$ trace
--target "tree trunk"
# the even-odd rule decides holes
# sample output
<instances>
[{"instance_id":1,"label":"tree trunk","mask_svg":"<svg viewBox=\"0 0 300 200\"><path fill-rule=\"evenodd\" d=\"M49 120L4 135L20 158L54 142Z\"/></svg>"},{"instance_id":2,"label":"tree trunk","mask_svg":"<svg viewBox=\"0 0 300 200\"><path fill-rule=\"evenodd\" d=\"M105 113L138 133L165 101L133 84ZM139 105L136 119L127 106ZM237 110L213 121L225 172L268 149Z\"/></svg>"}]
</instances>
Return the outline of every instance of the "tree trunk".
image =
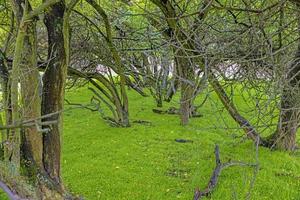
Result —
<instances>
[{"instance_id":1,"label":"tree trunk","mask_svg":"<svg viewBox=\"0 0 300 200\"><path fill-rule=\"evenodd\" d=\"M0 187L5 188L7 193L10 194L12 199L53 200L73 199L64 189L60 183L60 174L55 170L60 169L60 151L57 152L57 142L60 146L60 138L52 136L61 133L61 124L62 120L60 115L56 118L59 123L50 128L51 139L44 141L44 153L43 150L43 142L41 132L44 130L39 127L40 123L38 121L41 117L41 105L39 89L39 74L37 65L36 26L35 24L36 16L56 2L55 0L50 0L42 4L34 10L32 10L28 1L16 0L12 0L15 14L18 20L18 31L11 74L10 78L11 82L11 95L12 121L17 127L10 132L7 143L9 147L9 157L6 162L0 163L0 180L1 178ZM69 49L64 47L69 47L69 36L68 17L77 0L71 1L71 7L68 11L67 16L64 16L64 6L62 9L62 23L58 25L62 39L58 44L62 45L59 52L55 51L53 66L54 72L47 68L46 77L51 76L52 80L48 79L47 85L50 89L45 91L50 93L47 100L50 105L43 110L46 114L62 110L64 95L64 85L66 78ZM20 164L20 137L21 127L17 126L25 120L36 122L36 126L24 128L22 131L24 133L23 144L24 156L29 163L25 163L21 171ZM51 20L55 21L59 16L56 16ZM21 87L21 96L19 93L19 84ZM56 59L63 54L63 59ZM49 40L54 41L52 34ZM52 46L55 50L56 43ZM47 156L42 155L46 152Z\"/></svg>"},{"instance_id":2,"label":"tree trunk","mask_svg":"<svg viewBox=\"0 0 300 200\"><path fill-rule=\"evenodd\" d=\"M10 87L11 89L11 98L12 120L13 123L19 123L20 119L25 121L28 120L37 120L40 116L40 97L38 91L39 74L37 65L36 22L35 17L27 18L32 10L29 2L27 2L16 0L11 0L14 7L14 11L17 21L18 29L11 75L10 79L11 83ZM23 151L23 157L27 162L24 163L34 166L42 170L42 139L37 122L35 127L23 128L22 147L27 151ZM7 156L9 157L8 161L11 161L16 167L17 174L21 163L20 162L21 132L20 128L14 128L8 136L8 145L11 149ZM21 87L21 94L19 99L19 83ZM25 4L22 8L21 4Z\"/></svg>"},{"instance_id":3,"label":"tree trunk","mask_svg":"<svg viewBox=\"0 0 300 200\"><path fill-rule=\"evenodd\" d=\"M36 41L37 37L36 30L36 24L34 20L27 23L26 30L26 35L24 39L24 49L22 55L22 62L20 66L20 74L21 96L21 120L27 120L36 119L40 118L41 114L40 108L41 104L41 99L39 93L39 88L37 87L39 84L39 72L37 66L37 46ZM26 128L23 130L24 136L22 139L22 146L26 149L22 152L26 160L33 163L41 169L42 167L42 136L37 126Z\"/></svg>"},{"instance_id":4,"label":"tree trunk","mask_svg":"<svg viewBox=\"0 0 300 200\"><path fill-rule=\"evenodd\" d=\"M178 73L179 77L178 78L180 83L181 89L180 112L181 125L187 125L189 121L191 115L191 111L193 99L194 84L194 74L193 59L191 59L188 50L191 49L189 38L185 33L180 23L177 19L177 15L175 7L177 7L170 1L165 1L151 0L154 4L158 6L165 16L169 29L169 34L166 35L176 42L173 48L174 55L176 62L176 66Z\"/></svg>"},{"instance_id":5,"label":"tree trunk","mask_svg":"<svg viewBox=\"0 0 300 200\"><path fill-rule=\"evenodd\" d=\"M283 89L281 100L281 105L279 119L276 132L268 138L269 140L268 142L270 147L283 150L294 150L296 147L296 135L298 128L300 120L299 116L300 112L299 105L300 107L300 84L299 86L300 80L300 46L299 44L298 51L296 54L294 63L287 70L286 78L286 82Z\"/></svg>"},{"instance_id":6,"label":"tree trunk","mask_svg":"<svg viewBox=\"0 0 300 200\"><path fill-rule=\"evenodd\" d=\"M181 54L176 58L179 75L181 90L180 109L180 113L181 125L187 125L191 116L191 111L193 99L196 97L193 97L194 91L194 74L193 68L190 63L188 58L184 58L182 54Z\"/></svg>"},{"instance_id":7,"label":"tree trunk","mask_svg":"<svg viewBox=\"0 0 300 200\"><path fill-rule=\"evenodd\" d=\"M5 61L5 57L4 53L0 51L0 75L1 79L2 97L2 102L4 106L5 112L5 124L8 125L12 123L11 103L10 88L9 79L9 75L8 68ZM3 130L2 135L2 142L6 143L4 142L8 139L9 131L11 130L7 129L7 130ZM4 160L7 160L8 158L8 150L6 145L2 145L3 147L3 154Z\"/></svg>"},{"instance_id":8,"label":"tree trunk","mask_svg":"<svg viewBox=\"0 0 300 200\"><path fill-rule=\"evenodd\" d=\"M44 120L56 120L58 124L52 125L48 132L43 135L43 160L46 173L58 184L61 182L60 177L61 172L60 165L62 126L62 112L64 101L64 91L67 72L67 62L65 48L64 38L64 29L63 31L65 7L64 1L60 1L49 8L45 15L45 23L48 33L48 57L49 63L43 76L43 87L42 110L42 115L46 115L52 113L58 113Z\"/></svg>"},{"instance_id":9,"label":"tree trunk","mask_svg":"<svg viewBox=\"0 0 300 200\"><path fill-rule=\"evenodd\" d=\"M280 114L276 132L275 133L271 138L271 147L273 148L284 150L294 150L296 146L296 135L299 123L299 103L297 103L297 101L299 102L299 88L293 88L295 89L291 91L290 89L284 89L282 96ZM294 94L292 93L297 92L298 94Z\"/></svg>"},{"instance_id":10,"label":"tree trunk","mask_svg":"<svg viewBox=\"0 0 300 200\"><path fill-rule=\"evenodd\" d=\"M104 22L105 26L106 34L106 41L111 53L113 59L115 63L115 67L117 67L113 70L116 71L120 78L120 94L116 91L118 98L120 95L121 104L122 102L121 108L117 108L117 112L121 117L121 119L120 124L125 127L130 127L129 118L128 98L126 90L126 79L125 72L123 68L121 58L113 42L113 37L112 28L108 17L105 11L100 4L99 4L94 0L86 0L97 12L102 18Z\"/></svg>"},{"instance_id":11,"label":"tree trunk","mask_svg":"<svg viewBox=\"0 0 300 200\"><path fill-rule=\"evenodd\" d=\"M261 138L257 131L255 129L246 118L243 117L239 112L232 100L231 100L222 86L219 82L217 78L211 70L209 70L208 79L209 83L213 88L215 93L216 93L223 105L235 122L239 124L242 129L243 129L247 136L248 137L254 141L259 143L262 144L264 143Z\"/></svg>"},{"instance_id":12,"label":"tree trunk","mask_svg":"<svg viewBox=\"0 0 300 200\"><path fill-rule=\"evenodd\" d=\"M298 48L296 54L295 54L293 63L285 70L286 72L283 84L283 89L281 97L280 113L276 132L267 138L268 145L272 148L284 150L294 150L296 147L296 136L300 120L300 115L299 117L300 111L300 40L298 40ZM297 10L298 20L298 32L300 29L300 12ZM297 8L299 9L300 5L296 4Z\"/></svg>"},{"instance_id":13,"label":"tree trunk","mask_svg":"<svg viewBox=\"0 0 300 200\"><path fill-rule=\"evenodd\" d=\"M11 98L12 120L13 123L17 123L20 119L19 98L18 83L19 85L20 67L23 59L22 55L24 50L24 42L26 34L26 23L23 22L22 17L19 12L15 12L16 17L18 20L18 26L19 24L14 53L14 59L12 65L12 70L10 78L11 80L10 91L11 89ZM14 170L13 175L18 175L20 172L20 128L16 128L12 129L7 137L6 146L7 144L7 161L12 164ZM15 10L19 9L18 4L13 1L15 4Z\"/></svg>"},{"instance_id":14,"label":"tree trunk","mask_svg":"<svg viewBox=\"0 0 300 200\"><path fill-rule=\"evenodd\" d=\"M164 100L167 102L169 102L173 99L172 98L176 92L178 88L179 82L178 78L176 76L178 75L174 74L176 72L173 72L173 76L169 87L167 91L167 93Z\"/></svg>"}]
</instances>

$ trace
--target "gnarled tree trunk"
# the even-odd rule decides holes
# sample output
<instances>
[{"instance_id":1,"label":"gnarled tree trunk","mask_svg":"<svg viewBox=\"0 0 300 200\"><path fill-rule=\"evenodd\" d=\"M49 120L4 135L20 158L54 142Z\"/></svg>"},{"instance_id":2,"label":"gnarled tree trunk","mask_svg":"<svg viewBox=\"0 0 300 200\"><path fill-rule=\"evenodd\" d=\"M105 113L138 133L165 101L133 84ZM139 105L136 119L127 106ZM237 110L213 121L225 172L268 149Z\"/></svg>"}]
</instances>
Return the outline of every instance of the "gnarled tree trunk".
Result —
<instances>
[{"instance_id":1,"label":"gnarled tree trunk","mask_svg":"<svg viewBox=\"0 0 300 200\"><path fill-rule=\"evenodd\" d=\"M300 115L300 54L300 44L298 50L295 56L295 60L292 65L288 68L286 73L284 87L282 92L280 108L280 113L276 132L268 138L268 143L270 147L278 149L287 150L294 150L296 146L296 134L298 129L300 118L299 113Z\"/></svg>"},{"instance_id":2,"label":"gnarled tree trunk","mask_svg":"<svg viewBox=\"0 0 300 200\"><path fill-rule=\"evenodd\" d=\"M267 143L269 147L277 149L286 150L294 150L296 147L296 136L299 125L300 119L300 58L300 40L298 40L298 48L296 53L294 57L294 60L291 65L289 65L285 71L286 72L284 76L283 84L283 88L281 96L280 113L276 131L275 133L267 138ZM298 30L299 32L300 26L300 13L298 9ZM300 9L300 4L296 4L297 8Z\"/></svg>"}]
</instances>

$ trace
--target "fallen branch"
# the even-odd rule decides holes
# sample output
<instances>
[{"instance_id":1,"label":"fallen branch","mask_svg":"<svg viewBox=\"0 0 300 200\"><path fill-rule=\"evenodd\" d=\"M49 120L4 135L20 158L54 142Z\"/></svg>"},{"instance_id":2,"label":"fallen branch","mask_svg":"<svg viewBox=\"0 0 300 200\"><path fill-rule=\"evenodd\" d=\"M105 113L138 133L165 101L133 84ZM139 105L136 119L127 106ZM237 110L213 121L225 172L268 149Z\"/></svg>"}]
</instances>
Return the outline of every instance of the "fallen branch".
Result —
<instances>
[{"instance_id":1,"label":"fallen branch","mask_svg":"<svg viewBox=\"0 0 300 200\"><path fill-rule=\"evenodd\" d=\"M290 172L277 172L276 171L275 176L282 176L291 178L295 179L300 180L300 176L298 176Z\"/></svg>"},{"instance_id":2,"label":"fallen branch","mask_svg":"<svg viewBox=\"0 0 300 200\"><path fill-rule=\"evenodd\" d=\"M166 110L156 109L152 109L153 112L159 114L163 114L178 115L180 114L180 110L179 109L174 107L171 107ZM198 117L203 117L203 115L197 112L196 109L192 109L190 116L195 118Z\"/></svg>"},{"instance_id":3,"label":"fallen branch","mask_svg":"<svg viewBox=\"0 0 300 200\"><path fill-rule=\"evenodd\" d=\"M153 124L149 121L143 120L135 120L131 122L145 125L151 125Z\"/></svg>"},{"instance_id":4,"label":"fallen branch","mask_svg":"<svg viewBox=\"0 0 300 200\"><path fill-rule=\"evenodd\" d=\"M184 139L175 139L175 142L182 143L193 143L193 141L192 140Z\"/></svg>"},{"instance_id":5,"label":"fallen branch","mask_svg":"<svg viewBox=\"0 0 300 200\"><path fill-rule=\"evenodd\" d=\"M179 109L178 109L174 107L170 107L170 108L166 110L156 109L152 109L153 112L159 114L172 114L176 115L179 114Z\"/></svg>"},{"instance_id":6,"label":"fallen branch","mask_svg":"<svg viewBox=\"0 0 300 200\"><path fill-rule=\"evenodd\" d=\"M227 167L239 165L240 166L249 166L254 167L258 165L256 164L252 164L240 162L233 162L221 163L220 156L219 147L217 144L215 147L215 156L216 166L206 187L202 192L198 187L195 191L194 194L194 200L199 200L203 197L207 196L212 193L212 192L215 188L218 182L218 178L220 175L222 170Z\"/></svg>"}]
</instances>

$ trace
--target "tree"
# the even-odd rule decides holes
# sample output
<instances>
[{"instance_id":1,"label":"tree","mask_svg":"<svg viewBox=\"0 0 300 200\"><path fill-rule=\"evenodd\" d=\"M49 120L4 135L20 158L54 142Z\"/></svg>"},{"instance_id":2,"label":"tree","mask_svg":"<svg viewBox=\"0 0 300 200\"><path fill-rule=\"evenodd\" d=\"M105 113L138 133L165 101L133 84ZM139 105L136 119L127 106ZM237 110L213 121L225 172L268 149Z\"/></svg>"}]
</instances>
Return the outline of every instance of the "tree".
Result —
<instances>
[{"instance_id":1,"label":"tree","mask_svg":"<svg viewBox=\"0 0 300 200\"><path fill-rule=\"evenodd\" d=\"M69 16L72 9L75 5L77 1L72 1L65 9L63 1L54 0L46 1L33 10L29 1L12 0L11 2L17 22L17 34L11 73L9 75L11 83L10 91L11 95L12 124L8 124L6 128L11 129L7 138L6 145L5 162L1 162L1 179L7 185L10 190L14 191L19 198L40 199L74 199L64 188L60 178L60 148L62 129L62 119L61 114L63 107L64 89L69 58ZM45 85L43 93L47 98L43 97L43 106L41 106L41 97L39 91L39 70L37 64L37 59L36 22L39 18L37 16L47 9L46 20L49 39L49 46L56 51L49 50L50 54L55 56L45 73L44 79ZM52 27L47 21L51 18L55 24ZM21 93L19 93L19 83L21 88Z\"/></svg>"},{"instance_id":2,"label":"tree","mask_svg":"<svg viewBox=\"0 0 300 200\"><path fill-rule=\"evenodd\" d=\"M182 27L185 25L180 24L180 20L176 20L178 15L176 12L175 5L169 1L165 1L153 0L152 2L160 8L165 17L169 29L167 35L169 39L175 41L172 47L175 59L176 65L176 71L178 71L178 75L181 79L180 84L181 89L180 112L181 124L186 126L191 115L192 103L194 98L195 82L195 63L191 58L189 51L191 50L190 47L191 39L189 35L187 35L187 31Z\"/></svg>"},{"instance_id":3,"label":"tree","mask_svg":"<svg viewBox=\"0 0 300 200\"><path fill-rule=\"evenodd\" d=\"M283 86L281 94L280 111L277 128L274 134L270 135L267 139L268 145L272 148L287 150L295 150L296 146L296 138L300 120L299 117L299 112L300 100L299 102L300 88L300 42L298 38L298 47L295 54L292 62L288 63L284 73L284 77L282 83ZM296 9L298 25L298 34L299 36L300 24L300 7L298 3L296 3Z\"/></svg>"},{"instance_id":4,"label":"tree","mask_svg":"<svg viewBox=\"0 0 300 200\"><path fill-rule=\"evenodd\" d=\"M43 161L45 170L50 177L58 184L61 182L60 177L60 163L62 128L62 113L64 102L64 91L69 60L68 40L70 40L69 35L67 13L65 14L65 1L60 1L52 6L45 12L45 24L47 28L48 36L48 63L43 76L43 84L42 115L48 115L52 113L57 113L48 118L44 118L45 121L50 120L58 121L58 123L49 127L43 127L46 128L50 128L48 132L43 134L43 142L44 146L43 151Z\"/></svg>"}]
</instances>

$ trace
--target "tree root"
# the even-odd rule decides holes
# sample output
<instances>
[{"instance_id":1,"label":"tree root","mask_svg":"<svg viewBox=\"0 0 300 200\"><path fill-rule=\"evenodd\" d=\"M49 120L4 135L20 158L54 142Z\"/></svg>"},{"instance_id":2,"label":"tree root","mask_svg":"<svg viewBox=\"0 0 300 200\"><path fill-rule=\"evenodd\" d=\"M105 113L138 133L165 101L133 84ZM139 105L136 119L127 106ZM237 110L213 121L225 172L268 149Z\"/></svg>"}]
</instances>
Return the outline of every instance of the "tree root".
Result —
<instances>
[{"instance_id":1,"label":"tree root","mask_svg":"<svg viewBox=\"0 0 300 200\"><path fill-rule=\"evenodd\" d=\"M17 175L10 173L9 169L14 166L8 166L4 163L0 162L0 186L3 190L8 196L10 200L82 200L81 197L74 196L66 190L62 185L58 185L51 180L48 176L43 173L38 173L37 177L38 179L36 183L31 183L28 179L28 177Z\"/></svg>"},{"instance_id":2,"label":"tree root","mask_svg":"<svg viewBox=\"0 0 300 200\"><path fill-rule=\"evenodd\" d=\"M15 182L10 185L7 184L1 181L0 182L0 188L2 188L5 193L6 193L10 200L82 200L82 198L81 197L77 197L72 195L66 191L57 191L47 187L46 185L38 184L38 186L37 187L33 187L29 185L26 183L19 184Z\"/></svg>"},{"instance_id":3,"label":"tree root","mask_svg":"<svg viewBox=\"0 0 300 200\"><path fill-rule=\"evenodd\" d=\"M105 116L103 116L102 119L106 121L104 122L106 122L112 127L130 127L130 125L120 122L117 121L111 117Z\"/></svg>"}]
</instances>

